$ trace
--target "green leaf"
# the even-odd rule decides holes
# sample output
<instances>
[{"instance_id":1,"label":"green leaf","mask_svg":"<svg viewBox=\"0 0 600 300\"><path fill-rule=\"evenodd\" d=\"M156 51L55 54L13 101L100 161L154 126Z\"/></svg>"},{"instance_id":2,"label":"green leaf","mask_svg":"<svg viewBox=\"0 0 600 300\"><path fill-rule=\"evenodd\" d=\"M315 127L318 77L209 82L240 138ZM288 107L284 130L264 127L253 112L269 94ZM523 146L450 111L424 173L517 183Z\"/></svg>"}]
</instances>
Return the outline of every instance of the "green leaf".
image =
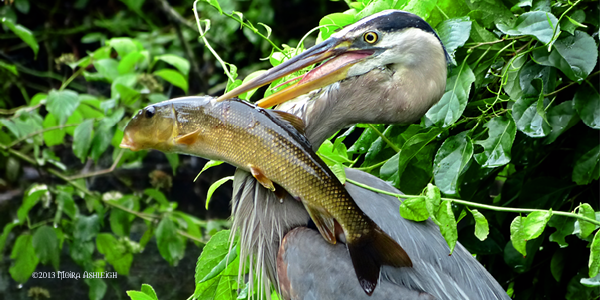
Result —
<instances>
[{"instance_id":1,"label":"green leaf","mask_svg":"<svg viewBox=\"0 0 600 300\"><path fill-rule=\"evenodd\" d=\"M30 9L30 4L29 0L15 0L14 3L15 8L20 12L24 14L28 14Z\"/></svg>"},{"instance_id":2,"label":"green leaf","mask_svg":"<svg viewBox=\"0 0 600 300\"><path fill-rule=\"evenodd\" d=\"M114 130L112 128L108 128L102 125L95 133L93 139L91 143L91 152L90 154L92 159L97 162L101 155L107 150L111 143L114 134Z\"/></svg>"},{"instance_id":3,"label":"green leaf","mask_svg":"<svg viewBox=\"0 0 600 300\"><path fill-rule=\"evenodd\" d=\"M212 167L214 167L222 164L223 162L224 161L209 160L204 166L197 176L195 177L194 182L195 182L200 175L206 170Z\"/></svg>"},{"instance_id":4,"label":"green leaf","mask_svg":"<svg viewBox=\"0 0 600 300\"><path fill-rule=\"evenodd\" d=\"M585 27L585 25L582 25L586 18L586 14L583 10L579 9L579 10L572 11L574 12L570 15L571 16L565 15L566 18L562 19L560 23L561 29L564 32L569 32L572 36L577 28L578 27Z\"/></svg>"},{"instance_id":5,"label":"green leaf","mask_svg":"<svg viewBox=\"0 0 600 300\"><path fill-rule=\"evenodd\" d=\"M39 50L39 45L35 38L34 34L27 28L15 23L11 19L3 17L4 18L0 18L1 23L6 26L32 49L34 53L34 59L37 59L37 55Z\"/></svg>"},{"instance_id":6,"label":"green leaf","mask_svg":"<svg viewBox=\"0 0 600 300\"><path fill-rule=\"evenodd\" d=\"M456 220L454 216L450 201L443 200L437 213L436 214L437 225L439 226L442 235L446 241L450 249L450 253L451 255L456 245L457 239L458 238Z\"/></svg>"},{"instance_id":7,"label":"green leaf","mask_svg":"<svg viewBox=\"0 0 600 300\"><path fill-rule=\"evenodd\" d=\"M470 210L474 218L475 222L475 235L479 240L484 241L487 237L489 234L489 225L487 220L484 215L474 208L473 210Z\"/></svg>"},{"instance_id":8,"label":"green leaf","mask_svg":"<svg viewBox=\"0 0 600 300\"><path fill-rule=\"evenodd\" d=\"M219 4L218 0L204 0L219 11L219 14L223 15L223 12Z\"/></svg>"},{"instance_id":9,"label":"green leaf","mask_svg":"<svg viewBox=\"0 0 600 300\"><path fill-rule=\"evenodd\" d=\"M492 1L468 0L465 1L471 12L469 12L469 16L473 19L479 20L485 28L490 28L494 24L508 24L509 27L515 21L513 20L514 16L512 12L500 1ZM456 2L449 2L454 4Z\"/></svg>"},{"instance_id":10,"label":"green leaf","mask_svg":"<svg viewBox=\"0 0 600 300\"><path fill-rule=\"evenodd\" d=\"M174 176L177 172L177 167L179 167L179 153L165 153L165 157L166 155L168 162L169 160L169 165L171 165L171 169L173 170L173 174Z\"/></svg>"},{"instance_id":11,"label":"green leaf","mask_svg":"<svg viewBox=\"0 0 600 300\"><path fill-rule=\"evenodd\" d=\"M553 215L547 224L550 226L556 228L556 231L550 235L549 240L552 242L557 242L562 249L570 245L565 241L565 236L574 234L574 227L575 219L571 217L567 217L563 216Z\"/></svg>"},{"instance_id":12,"label":"green leaf","mask_svg":"<svg viewBox=\"0 0 600 300\"><path fill-rule=\"evenodd\" d=\"M319 27L321 39L326 39L330 37L334 32L343 27L350 24L354 23L355 19L353 15L345 13L332 13L321 18L319 22L319 26L324 26L320 28Z\"/></svg>"},{"instance_id":13,"label":"green leaf","mask_svg":"<svg viewBox=\"0 0 600 300\"><path fill-rule=\"evenodd\" d=\"M520 72L527 59L527 55L522 55L512 60L512 64L507 64L505 68L508 68L508 70L505 69L506 75L505 85L503 87L504 91L509 95L512 100L516 100L520 99L522 95L522 91L519 80L520 76Z\"/></svg>"},{"instance_id":14,"label":"green leaf","mask_svg":"<svg viewBox=\"0 0 600 300\"><path fill-rule=\"evenodd\" d=\"M524 256L527 256L526 247L526 242L540 236L551 216L551 212L547 211L538 211L530 213L527 217L517 217L512 221L510 229L511 233L511 240L514 248Z\"/></svg>"},{"instance_id":15,"label":"green leaf","mask_svg":"<svg viewBox=\"0 0 600 300\"><path fill-rule=\"evenodd\" d=\"M122 101L123 104L127 106L131 106L137 102L140 98L141 94L140 92L136 90L126 86L122 84L117 84L116 83L115 88L119 95L119 97Z\"/></svg>"},{"instance_id":16,"label":"green leaf","mask_svg":"<svg viewBox=\"0 0 600 300\"><path fill-rule=\"evenodd\" d=\"M13 228L20 224L13 221L12 223L8 223L4 226L2 234L0 236L0 253L3 253L4 248L6 244L6 241Z\"/></svg>"},{"instance_id":17,"label":"green leaf","mask_svg":"<svg viewBox=\"0 0 600 300\"><path fill-rule=\"evenodd\" d=\"M9 272L14 280L20 283L26 282L31 276L39 261L32 244L32 236L28 234L21 234L15 241L10 258L15 260L11 267L9 268Z\"/></svg>"},{"instance_id":18,"label":"green leaf","mask_svg":"<svg viewBox=\"0 0 600 300\"><path fill-rule=\"evenodd\" d=\"M112 81L111 88L111 100L118 98L120 98L124 101L131 101L135 102L135 98L140 92L134 88L137 82L137 74L133 73L127 73L129 74L120 75ZM110 100L103 103L105 105L110 103ZM112 105L108 109L114 108L114 101ZM105 107L104 110L108 110Z\"/></svg>"},{"instance_id":19,"label":"green leaf","mask_svg":"<svg viewBox=\"0 0 600 300\"><path fill-rule=\"evenodd\" d=\"M438 210L441 202L441 194L439 188L430 183L428 183L425 193L425 197L427 208L428 213L431 217L435 218L435 214Z\"/></svg>"},{"instance_id":20,"label":"green leaf","mask_svg":"<svg viewBox=\"0 0 600 300\"><path fill-rule=\"evenodd\" d=\"M552 40L555 28L555 26L557 35L560 31L560 27L558 24L558 20L553 14L541 11L533 11L522 14L518 17L514 26L510 26L503 24L496 24L499 30L506 34L514 36L526 35L535 37L538 40L545 44L549 43Z\"/></svg>"},{"instance_id":21,"label":"green leaf","mask_svg":"<svg viewBox=\"0 0 600 300\"><path fill-rule=\"evenodd\" d=\"M57 195L56 200L58 204L58 208L62 210L65 213L73 220L74 220L78 217L79 213L79 209L76 205L71 194L64 191L60 191Z\"/></svg>"},{"instance_id":22,"label":"green leaf","mask_svg":"<svg viewBox=\"0 0 600 300\"><path fill-rule=\"evenodd\" d=\"M120 236L124 236L128 237L130 234L130 229L132 220L131 218L131 214L127 212L117 208L112 208L109 219L111 229L116 235ZM130 210L135 210L135 200L134 196L128 195L116 200L109 200L116 202L121 206Z\"/></svg>"},{"instance_id":23,"label":"green leaf","mask_svg":"<svg viewBox=\"0 0 600 300\"><path fill-rule=\"evenodd\" d=\"M579 220L575 221L579 223L581 237L585 239L586 238L596 229L596 225L592 223L578 219ZM578 214L584 216L593 220L595 220L595 214L593 208L588 203L584 203L580 205L578 210Z\"/></svg>"},{"instance_id":24,"label":"green leaf","mask_svg":"<svg viewBox=\"0 0 600 300\"><path fill-rule=\"evenodd\" d=\"M52 130L43 132L44 143L49 147L56 145L63 144L64 136L66 135L66 131L62 129L56 129ZM50 113L48 113L45 118L42 126L46 129L47 128L53 127L58 125L58 122L54 115Z\"/></svg>"},{"instance_id":25,"label":"green leaf","mask_svg":"<svg viewBox=\"0 0 600 300\"><path fill-rule=\"evenodd\" d=\"M387 9L392 9L390 1L370 1L366 2L362 1L365 5L365 7L359 12L355 15L355 21L357 21L363 18L371 15L375 13L380 12ZM432 1L428 1L426 2L430 2Z\"/></svg>"},{"instance_id":26,"label":"green leaf","mask_svg":"<svg viewBox=\"0 0 600 300\"><path fill-rule=\"evenodd\" d=\"M597 61L598 53L596 45L593 38L583 31L576 31L573 36L566 36L558 40L554 43L550 52L544 47L537 49L533 52L533 57L538 64L555 67L562 71L569 79L578 82L582 82L593 70Z\"/></svg>"},{"instance_id":27,"label":"green leaf","mask_svg":"<svg viewBox=\"0 0 600 300\"><path fill-rule=\"evenodd\" d=\"M76 127L74 134L73 149L73 153L80 159L82 163L87 159L87 155L89 150L91 146L92 138L92 133L94 121L89 119L84 121L80 125Z\"/></svg>"},{"instance_id":28,"label":"green leaf","mask_svg":"<svg viewBox=\"0 0 600 300\"><path fill-rule=\"evenodd\" d=\"M19 224L24 224L24 223L28 217L28 213L39 201L40 197L48 192L48 187L45 185L40 185L36 184L31 187L26 193L23 201L17 212L17 216L18 218Z\"/></svg>"},{"instance_id":29,"label":"green leaf","mask_svg":"<svg viewBox=\"0 0 600 300\"><path fill-rule=\"evenodd\" d=\"M471 31L471 26L472 22L470 21L469 17L461 17L446 20L440 23L437 27L437 31L440 38L448 53L452 55L458 48L462 47L469 38Z\"/></svg>"},{"instance_id":30,"label":"green leaf","mask_svg":"<svg viewBox=\"0 0 600 300\"><path fill-rule=\"evenodd\" d=\"M591 278L595 277L599 274L600 268L600 230L598 230L594 236L594 237L591 244L590 245L590 255L588 264L589 270L589 277Z\"/></svg>"},{"instance_id":31,"label":"green leaf","mask_svg":"<svg viewBox=\"0 0 600 300\"><path fill-rule=\"evenodd\" d=\"M95 238L98 233L100 229L100 221L97 215L95 214L88 216L84 216L80 215L76 220L73 227L73 237L77 240L84 241L90 241Z\"/></svg>"},{"instance_id":32,"label":"green leaf","mask_svg":"<svg viewBox=\"0 0 600 300\"><path fill-rule=\"evenodd\" d=\"M183 257L185 253L186 240L182 237L177 234L177 229L174 223L170 218L167 217L162 219L158 226L156 230L156 239L160 254L168 262L172 265L176 265Z\"/></svg>"},{"instance_id":33,"label":"green leaf","mask_svg":"<svg viewBox=\"0 0 600 300\"><path fill-rule=\"evenodd\" d=\"M209 299L218 298L214 296L217 292L220 285L224 285L226 286L230 283L229 278L233 277L237 278L239 259L232 263L221 272L220 275L201 283L200 282L218 266L229 253L230 247L229 240L230 230L224 230L219 232L218 232L209 240L197 261L195 275L196 286L193 298L198 299Z\"/></svg>"},{"instance_id":34,"label":"green leaf","mask_svg":"<svg viewBox=\"0 0 600 300\"><path fill-rule=\"evenodd\" d=\"M9 64L1 60L0 61L0 67L5 69L13 74L18 76L18 74L17 67L15 65L11 64Z\"/></svg>"},{"instance_id":35,"label":"green leaf","mask_svg":"<svg viewBox=\"0 0 600 300\"><path fill-rule=\"evenodd\" d=\"M425 197L419 197L417 198L409 198L404 200L400 206L400 215L404 218L410 220L418 222L428 220L429 214L427 209L427 205Z\"/></svg>"},{"instance_id":36,"label":"green leaf","mask_svg":"<svg viewBox=\"0 0 600 300\"><path fill-rule=\"evenodd\" d=\"M458 120L462 114L467 104L471 86L475 80L475 76L465 60L461 65L453 69L449 75L446 87L446 91L438 103L431 107L425 116L433 123L441 127L448 127Z\"/></svg>"},{"instance_id":37,"label":"green leaf","mask_svg":"<svg viewBox=\"0 0 600 300\"><path fill-rule=\"evenodd\" d=\"M120 57L123 58L128 54L130 53L138 50L138 48L135 43L131 38L125 37L120 37L116 38L112 38L105 43L115 49Z\"/></svg>"},{"instance_id":38,"label":"green leaf","mask_svg":"<svg viewBox=\"0 0 600 300\"><path fill-rule=\"evenodd\" d=\"M544 140L544 144L549 144L553 142L562 134L570 128L579 122L580 119L578 114L575 110L574 103L573 101L567 101L551 107L548 111L547 118L552 130Z\"/></svg>"},{"instance_id":39,"label":"green leaf","mask_svg":"<svg viewBox=\"0 0 600 300\"><path fill-rule=\"evenodd\" d=\"M234 262L237 257L237 246L234 246L222 260L202 279L200 281L196 282L196 284L200 284L210 280L214 278L224 271L227 266Z\"/></svg>"},{"instance_id":40,"label":"green leaf","mask_svg":"<svg viewBox=\"0 0 600 300\"><path fill-rule=\"evenodd\" d=\"M118 69L119 63L117 60L110 58L105 59L95 60L94 59L93 64L96 69L101 76L106 79L110 82L113 82L119 75L119 71Z\"/></svg>"},{"instance_id":41,"label":"green leaf","mask_svg":"<svg viewBox=\"0 0 600 300\"><path fill-rule=\"evenodd\" d=\"M89 287L89 289L88 296L90 300L101 300L103 299L106 292L107 286L104 280L99 278L85 278L84 281Z\"/></svg>"},{"instance_id":42,"label":"green leaf","mask_svg":"<svg viewBox=\"0 0 600 300\"><path fill-rule=\"evenodd\" d=\"M433 172L436 186L444 193L450 195L454 195L458 194L458 189L457 189L459 177L462 173L473 155L473 144L471 140L467 135L468 131L465 131L454 136L447 138L439 149L435 156Z\"/></svg>"},{"instance_id":43,"label":"green leaf","mask_svg":"<svg viewBox=\"0 0 600 300\"><path fill-rule=\"evenodd\" d=\"M150 189L150 188L144 190L144 194L149 196L157 201L162 206L168 207L169 206L169 202L166 197L163 193L156 189Z\"/></svg>"},{"instance_id":44,"label":"green leaf","mask_svg":"<svg viewBox=\"0 0 600 300\"><path fill-rule=\"evenodd\" d=\"M404 171L411 159L412 159L419 153L426 148L427 144L435 140L437 136L444 130L436 127L431 127L428 131L414 135L405 142L400 151L401 155L399 155L398 162L398 178L401 178ZM397 183L400 185L400 182Z\"/></svg>"},{"instance_id":45,"label":"green leaf","mask_svg":"<svg viewBox=\"0 0 600 300\"><path fill-rule=\"evenodd\" d=\"M350 163L353 161L348 158L346 147L342 144L338 144L338 147L334 149L334 144L329 140L325 140L321 145L317 153L328 165L334 165L337 163Z\"/></svg>"},{"instance_id":46,"label":"green leaf","mask_svg":"<svg viewBox=\"0 0 600 300\"><path fill-rule=\"evenodd\" d=\"M512 109L513 113L513 118L519 130L529 136L534 138L547 136L551 131L551 127L537 112L537 108L538 98L528 97L523 97L514 104Z\"/></svg>"},{"instance_id":47,"label":"green leaf","mask_svg":"<svg viewBox=\"0 0 600 300\"><path fill-rule=\"evenodd\" d=\"M178 56L171 54L164 54L159 56L155 57L155 61L160 60L161 60L169 64L170 64L179 70L183 75L188 76L189 74L190 67L190 63L185 59L179 56Z\"/></svg>"},{"instance_id":48,"label":"green leaf","mask_svg":"<svg viewBox=\"0 0 600 300\"><path fill-rule=\"evenodd\" d=\"M576 92L573 100L575 105L575 108L579 114L583 122L588 126L595 129L600 129L600 94L591 86L587 84L583 84L582 86L578 88Z\"/></svg>"},{"instance_id":49,"label":"green leaf","mask_svg":"<svg viewBox=\"0 0 600 300\"><path fill-rule=\"evenodd\" d=\"M407 4L401 9L415 14L421 17L426 20L428 19L432 11L435 7L438 1L439 0L408 0Z\"/></svg>"},{"instance_id":50,"label":"green leaf","mask_svg":"<svg viewBox=\"0 0 600 300\"><path fill-rule=\"evenodd\" d=\"M45 225L38 228L35 232L32 238L32 245L35 251L36 255L43 264L52 263L54 269L58 270L59 266L59 256L60 252L59 245L59 241L55 229L51 227Z\"/></svg>"},{"instance_id":51,"label":"green leaf","mask_svg":"<svg viewBox=\"0 0 600 300\"><path fill-rule=\"evenodd\" d=\"M556 282L560 282L560 280L562 276L565 264L563 251L556 251L552 257L550 265L550 267L552 275L556 281Z\"/></svg>"},{"instance_id":52,"label":"green leaf","mask_svg":"<svg viewBox=\"0 0 600 300\"><path fill-rule=\"evenodd\" d=\"M74 112L79 105L80 101L76 92L69 90L58 91L56 90L51 90L48 94L46 105L47 110L57 118L59 122L58 126L64 124L67 120Z\"/></svg>"},{"instance_id":53,"label":"green leaf","mask_svg":"<svg viewBox=\"0 0 600 300\"><path fill-rule=\"evenodd\" d=\"M573 169L572 176L572 180L579 185L586 185L590 183L594 180L598 180L600 177L600 144L582 155L576 158L575 165Z\"/></svg>"},{"instance_id":54,"label":"green leaf","mask_svg":"<svg viewBox=\"0 0 600 300\"><path fill-rule=\"evenodd\" d=\"M182 89L186 94L188 90L188 83L184 76L179 72L174 70L168 69L160 69L162 70L155 71L153 74L162 78L168 82Z\"/></svg>"},{"instance_id":55,"label":"green leaf","mask_svg":"<svg viewBox=\"0 0 600 300\"><path fill-rule=\"evenodd\" d=\"M151 297L151 299L156 300L158 300L157 294L156 293L152 286L151 286L148 284L142 284L141 291L147 295Z\"/></svg>"},{"instance_id":56,"label":"green leaf","mask_svg":"<svg viewBox=\"0 0 600 300\"><path fill-rule=\"evenodd\" d=\"M127 295L132 299L130 300L159 300L156 298L154 298L149 295L146 294L146 293L138 291L126 291Z\"/></svg>"},{"instance_id":57,"label":"green leaf","mask_svg":"<svg viewBox=\"0 0 600 300\"><path fill-rule=\"evenodd\" d=\"M216 189L222 185L226 182L230 180L233 180L234 176L227 176L229 177L225 177L218 180L211 185L208 190L207 195L205 207L208 210L209 203L212 196Z\"/></svg>"},{"instance_id":58,"label":"green leaf","mask_svg":"<svg viewBox=\"0 0 600 300\"><path fill-rule=\"evenodd\" d=\"M135 70L136 66L139 62L143 61L144 56L142 53L135 51L136 52L131 52L126 55L121 60L118 65L117 69L119 74L124 74L129 73Z\"/></svg>"},{"instance_id":59,"label":"green leaf","mask_svg":"<svg viewBox=\"0 0 600 300\"><path fill-rule=\"evenodd\" d=\"M483 167L492 168L504 165L510 162L511 158L511 150L516 134L516 126L513 120L505 116L500 116L492 119L483 126L489 129L488 138L482 141L478 140L474 144L480 145L484 148L483 152L474 155L476 161Z\"/></svg>"},{"instance_id":60,"label":"green leaf","mask_svg":"<svg viewBox=\"0 0 600 300\"><path fill-rule=\"evenodd\" d=\"M556 68L548 67L536 64L533 60L529 60L522 68L519 74L519 83L523 95L529 97L534 97L537 99L541 92L538 85L534 84L536 79L542 79L543 93L547 94L555 90L556 84Z\"/></svg>"},{"instance_id":61,"label":"green leaf","mask_svg":"<svg viewBox=\"0 0 600 300\"><path fill-rule=\"evenodd\" d=\"M115 238L112 234L104 233L99 233L96 238L96 244L97 248L100 253L105 255L106 261L111 264L117 273L121 275L128 275L131 264L133 260L133 256L132 253L128 253L127 248Z\"/></svg>"}]
</instances>

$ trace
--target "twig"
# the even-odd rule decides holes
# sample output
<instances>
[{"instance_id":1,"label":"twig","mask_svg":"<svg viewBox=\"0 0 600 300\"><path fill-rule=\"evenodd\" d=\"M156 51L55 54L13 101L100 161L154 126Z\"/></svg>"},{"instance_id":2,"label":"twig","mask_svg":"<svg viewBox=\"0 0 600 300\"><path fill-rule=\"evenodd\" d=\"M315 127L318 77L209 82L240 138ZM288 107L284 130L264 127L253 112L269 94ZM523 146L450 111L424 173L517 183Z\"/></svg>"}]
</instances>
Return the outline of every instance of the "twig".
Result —
<instances>
[{"instance_id":1,"label":"twig","mask_svg":"<svg viewBox=\"0 0 600 300\"><path fill-rule=\"evenodd\" d=\"M0 109L0 115L12 115L19 111L19 110L23 109L27 112L34 110L38 108L43 104L40 103L36 105L31 107L26 106L22 106L11 109Z\"/></svg>"},{"instance_id":2,"label":"twig","mask_svg":"<svg viewBox=\"0 0 600 300\"><path fill-rule=\"evenodd\" d=\"M11 148L23 141L34 136L41 134L48 131L70 127L78 126L80 124L65 124L63 125L55 126L42 129L35 132L29 134L12 142L12 143L6 146L9 148Z\"/></svg>"},{"instance_id":3,"label":"twig","mask_svg":"<svg viewBox=\"0 0 600 300\"><path fill-rule=\"evenodd\" d=\"M115 160L110 168L98 171L92 172L89 173L76 175L68 177L69 180L74 180L84 178L97 176L107 174L113 172L116 167L120 161L124 152L124 150L122 149L117 150L120 151Z\"/></svg>"},{"instance_id":4,"label":"twig","mask_svg":"<svg viewBox=\"0 0 600 300\"><path fill-rule=\"evenodd\" d=\"M544 97L548 97L554 95L571 86L577 83L578 82L572 82L564 86L559 89L552 92L548 94L545 94ZM588 76L588 78L591 77L595 76L599 74L600 74L600 71L596 71Z\"/></svg>"},{"instance_id":5,"label":"twig","mask_svg":"<svg viewBox=\"0 0 600 300\"><path fill-rule=\"evenodd\" d=\"M506 207L502 207L487 205L469 201L451 198L441 198L441 200L445 200L450 201L467 206L491 210L494 211L509 212L520 213L543 212L548 212L548 210L538 209L527 209ZM379 193L400 198L418 198L424 196L418 195L407 195L394 193L372 187L367 185L347 178L346 180L351 183L360 187ZM594 220L578 214L567 212L560 211L556 211L552 210L552 215L557 215L576 218L600 226L600 221Z\"/></svg>"}]
</instances>

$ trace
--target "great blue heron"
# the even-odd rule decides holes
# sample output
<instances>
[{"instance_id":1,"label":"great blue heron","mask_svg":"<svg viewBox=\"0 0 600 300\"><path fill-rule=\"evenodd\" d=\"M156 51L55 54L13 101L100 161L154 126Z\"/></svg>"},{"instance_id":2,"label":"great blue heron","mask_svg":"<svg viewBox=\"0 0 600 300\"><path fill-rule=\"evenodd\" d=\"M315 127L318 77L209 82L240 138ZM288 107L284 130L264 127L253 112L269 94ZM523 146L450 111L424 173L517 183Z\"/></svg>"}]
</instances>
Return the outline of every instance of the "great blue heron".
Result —
<instances>
[{"instance_id":1,"label":"great blue heron","mask_svg":"<svg viewBox=\"0 0 600 300\"><path fill-rule=\"evenodd\" d=\"M233 228L239 232L242 266L249 256L251 262L250 271L258 275L259 289L268 290L272 282L286 299L510 299L505 291L462 245L458 244L450 257L449 249L435 224L430 220L419 223L403 219L398 213L399 202L396 198L377 193L346 183L347 190L363 211L404 248L413 261L413 268L394 268L387 266L382 268L380 282L372 296L365 294L357 281L350 258L343 245L330 245L314 230L308 229L309 217L301 203L289 197L282 201L270 191L264 188L248 173L238 170L235 175L233 199ZM303 118L306 126L305 133L316 151L322 142L340 129L355 123L383 123L387 124L410 123L420 118L443 94L446 82L448 55L438 36L428 23L414 14L395 10L388 10L368 17L333 34L330 38L245 84L224 95L219 99L229 98L266 84L309 65L329 59L305 75L298 83L259 102L264 106L280 105L276 108L292 112ZM346 168L347 177L377 188L398 193L396 189L379 179L366 173Z\"/></svg>"}]
</instances>

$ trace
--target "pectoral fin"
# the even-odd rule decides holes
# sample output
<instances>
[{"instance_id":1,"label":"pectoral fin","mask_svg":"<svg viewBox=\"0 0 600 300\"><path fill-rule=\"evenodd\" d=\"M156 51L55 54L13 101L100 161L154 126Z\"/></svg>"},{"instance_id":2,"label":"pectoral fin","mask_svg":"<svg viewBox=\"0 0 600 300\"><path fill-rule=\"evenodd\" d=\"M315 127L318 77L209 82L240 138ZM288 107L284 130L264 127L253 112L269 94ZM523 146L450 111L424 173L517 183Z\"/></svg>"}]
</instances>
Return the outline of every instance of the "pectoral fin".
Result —
<instances>
[{"instance_id":1,"label":"pectoral fin","mask_svg":"<svg viewBox=\"0 0 600 300\"><path fill-rule=\"evenodd\" d=\"M265 176L260 169L254 166L250 166L250 169L251 173L256 180L262 185L266 188L272 191L275 191L275 187L272 181Z\"/></svg>"},{"instance_id":2,"label":"pectoral fin","mask_svg":"<svg viewBox=\"0 0 600 300\"><path fill-rule=\"evenodd\" d=\"M335 220L331 214L323 209L318 208L310 206L305 203L304 205L313 221L321 234L326 241L332 244L336 244L335 225Z\"/></svg>"},{"instance_id":3,"label":"pectoral fin","mask_svg":"<svg viewBox=\"0 0 600 300\"><path fill-rule=\"evenodd\" d=\"M183 135L178 136L174 138L174 143L177 144L182 144L191 145L197 142L199 138L200 129L199 129L190 133Z\"/></svg>"}]
</instances>

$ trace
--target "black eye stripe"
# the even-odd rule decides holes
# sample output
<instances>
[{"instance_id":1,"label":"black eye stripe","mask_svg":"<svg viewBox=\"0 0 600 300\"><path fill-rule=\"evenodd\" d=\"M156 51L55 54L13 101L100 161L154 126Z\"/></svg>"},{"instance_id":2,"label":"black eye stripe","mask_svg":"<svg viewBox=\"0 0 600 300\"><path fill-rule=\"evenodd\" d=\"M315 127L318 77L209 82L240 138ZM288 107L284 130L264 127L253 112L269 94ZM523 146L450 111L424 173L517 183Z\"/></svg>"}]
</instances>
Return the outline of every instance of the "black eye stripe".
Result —
<instances>
[{"instance_id":1,"label":"black eye stripe","mask_svg":"<svg viewBox=\"0 0 600 300\"><path fill-rule=\"evenodd\" d=\"M152 106L148 107L145 111L145 117L148 118L152 118L154 116L155 112L155 108Z\"/></svg>"}]
</instances>

